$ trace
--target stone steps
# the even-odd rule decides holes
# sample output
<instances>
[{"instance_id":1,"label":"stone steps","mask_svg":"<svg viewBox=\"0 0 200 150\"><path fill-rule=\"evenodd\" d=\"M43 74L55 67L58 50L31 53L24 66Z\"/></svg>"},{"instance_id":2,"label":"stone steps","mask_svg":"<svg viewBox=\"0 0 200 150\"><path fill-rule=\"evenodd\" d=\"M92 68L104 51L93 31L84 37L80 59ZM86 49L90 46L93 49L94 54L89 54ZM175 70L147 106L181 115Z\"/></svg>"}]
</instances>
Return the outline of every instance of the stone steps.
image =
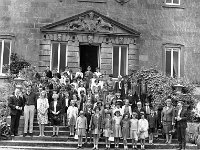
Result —
<instances>
[{"instance_id":1,"label":"stone steps","mask_svg":"<svg viewBox=\"0 0 200 150\"><path fill-rule=\"evenodd\" d=\"M52 141L30 140L11 140L1 141L0 146L15 146L32 147L48 147L49 150L49 146L50 147L54 148L61 147L65 148L74 147L72 148L77 147L77 141L53 141L53 138ZM151 145L147 143L146 145L146 149L174 149L179 145L177 144L170 144L170 145L162 143L156 143L153 145ZM196 146L192 144L187 144L187 149L196 149ZM105 148L105 143L103 142L99 142L99 148ZM93 146L93 144L84 144L83 146L87 148L92 148ZM124 148L123 147L124 144L120 142L120 148ZM128 143L129 148L131 148L132 143ZM138 142L138 148L140 148L140 144ZM112 143L111 148L114 148L114 144L113 145Z\"/></svg>"},{"instance_id":2,"label":"stone steps","mask_svg":"<svg viewBox=\"0 0 200 150\"><path fill-rule=\"evenodd\" d=\"M49 136L42 137L36 136L31 137L29 136L23 137L22 135L20 136L16 136L12 139L15 140L23 140L28 141L32 140L47 141L66 141L64 142L68 141L72 141L74 142L78 140L74 139L74 137L64 136L53 137ZM165 140L163 139L154 139L154 143L160 143L164 144L165 142ZM176 144L177 142L176 138L175 140L174 138L172 141L172 144ZM103 137L98 141L103 142L106 140ZM127 142L130 143L132 142L131 139L127 139ZM120 142L123 143L123 139L120 139ZM85 137L83 137L83 141L85 141ZM89 143L89 138L88 141ZM148 143L148 138L147 141Z\"/></svg>"}]
</instances>

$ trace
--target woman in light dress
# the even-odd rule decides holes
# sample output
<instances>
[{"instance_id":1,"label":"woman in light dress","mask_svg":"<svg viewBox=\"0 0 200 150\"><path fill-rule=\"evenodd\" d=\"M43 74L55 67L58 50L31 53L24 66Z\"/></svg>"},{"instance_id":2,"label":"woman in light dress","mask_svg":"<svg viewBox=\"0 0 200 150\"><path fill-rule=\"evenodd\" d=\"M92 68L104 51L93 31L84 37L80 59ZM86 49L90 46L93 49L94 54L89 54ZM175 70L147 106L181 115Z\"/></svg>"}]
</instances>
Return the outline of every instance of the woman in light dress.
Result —
<instances>
[{"instance_id":1,"label":"woman in light dress","mask_svg":"<svg viewBox=\"0 0 200 150\"><path fill-rule=\"evenodd\" d=\"M40 135L38 136L45 136L44 133L45 124L48 124L48 110L49 106L48 99L46 97L46 92L44 89L42 92L41 90L40 96L37 100L37 113L38 111L37 116L38 122L40 131Z\"/></svg>"}]
</instances>

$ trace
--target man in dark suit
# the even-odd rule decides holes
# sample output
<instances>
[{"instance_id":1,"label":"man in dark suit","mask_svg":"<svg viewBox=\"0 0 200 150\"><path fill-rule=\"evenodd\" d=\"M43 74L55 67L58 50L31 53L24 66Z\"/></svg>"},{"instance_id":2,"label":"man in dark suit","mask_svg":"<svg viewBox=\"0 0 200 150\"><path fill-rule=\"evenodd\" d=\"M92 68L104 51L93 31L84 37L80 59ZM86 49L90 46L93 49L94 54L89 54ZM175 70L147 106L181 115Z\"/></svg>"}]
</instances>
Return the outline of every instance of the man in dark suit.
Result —
<instances>
[{"instance_id":1,"label":"man in dark suit","mask_svg":"<svg viewBox=\"0 0 200 150\"><path fill-rule=\"evenodd\" d=\"M17 136L18 134L18 130L20 117L22 114L22 109L24 105L24 100L21 92L20 89L16 89L15 91L15 95L13 95L9 98L8 103L9 108L10 107L11 123L11 136Z\"/></svg>"},{"instance_id":2,"label":"man in dark suit","mask_svg":"<svg viewBox=\"0 0 200 150\"><path fill-rule=\"evenodd\" d=\"M137 118L140 119L141 119L141 112L144 112L145 114L145 110L142 106L142 104L139 100L139 102L137 102L137 106L133 111L137 113ZM146 114L145 115L146 117Z\"/></svg>"},{"instance_id":3,"label":"man in dark suit","mask_svg":"<svg viewBox=\"0 0 200 150\"><path fill-rule=\"evenodd\" d=\"M183 102L181 101L180 100L177 104L177 110L175 110L175 117L176 123L176 127L178 138L179 146L177 150L185 150L186 146L186 136L187 120L187 110L183 108Z\"/></svg>"},{"instance_id":4,"label":"man in dark suit","mask_svg":"<svg viewBox=\"0 0 200 150\"><path fill-rule=\"evenodd\" d=\"M121 75L118 76L118 81L116 81L114 88L115 93L119 93L117 92L121 93L121 98L123 98L124 94L124 81L121 79L123 79Z\"/></svg>"}]
</instances>

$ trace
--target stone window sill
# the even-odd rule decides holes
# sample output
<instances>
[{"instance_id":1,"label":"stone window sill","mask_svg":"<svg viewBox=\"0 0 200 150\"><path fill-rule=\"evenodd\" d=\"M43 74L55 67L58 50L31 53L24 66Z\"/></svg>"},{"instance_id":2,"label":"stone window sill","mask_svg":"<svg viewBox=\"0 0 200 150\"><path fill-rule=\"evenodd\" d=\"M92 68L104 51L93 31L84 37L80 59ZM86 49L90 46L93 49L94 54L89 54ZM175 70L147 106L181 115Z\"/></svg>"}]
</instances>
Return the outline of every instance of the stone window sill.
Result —
<instances>
[{"instance_id":1,"label":"stone window sill","mask_svg":"<svg viewBox=\"0 0 200 150\"><path fill-rule=\"evenodd\" d=\"M184 9L186 8L181 5L171 5L163 4L162 7L165 8L169 8L180 9Z\"/></svg>"}]
</instances>

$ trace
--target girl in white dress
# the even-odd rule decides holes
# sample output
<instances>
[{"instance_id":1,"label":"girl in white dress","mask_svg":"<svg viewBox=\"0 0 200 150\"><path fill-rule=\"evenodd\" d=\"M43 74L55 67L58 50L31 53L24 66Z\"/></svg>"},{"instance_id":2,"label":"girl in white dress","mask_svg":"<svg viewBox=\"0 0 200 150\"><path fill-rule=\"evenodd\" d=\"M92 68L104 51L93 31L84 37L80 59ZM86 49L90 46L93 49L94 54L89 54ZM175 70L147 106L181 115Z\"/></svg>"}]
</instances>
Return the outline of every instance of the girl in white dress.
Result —
<instances>
[{"instance_id":1,"label":"girl in white dress","mask_svg":"<svg viewBox=\"0 0 200 150\"><path fill-rule=\"evenodd\" d=\"M67 111L67 118L69 119L68 124L69 122L70 132L70 136L74 136L74 129L76 124L76 120L78 116L78 109L79 108L75 107L75 101L73 100L71 100L71 107L70 105Z\"/></svg>"},{"instance_id":2,"label":"girl in white dress","mask_svg":"<svg viewBox=\"0 0 200 150\"><path fill-rule=\"evenodd\" d=\"M138 127L139 135L141 142L141 149L145 149L145 138L149 137L148 136L148 129L149 125L147 119L145 119L144 114L144 112L141 112L141 118L138 122Z\"/></svg>"},{"instance_id":3,"label":"girl in white dress","mask_svg":"<svg viewBox=\"0 0 200 150\"><path fill-rule=\"evenodd\" d=\"M40 131L40 135L38 136L44 136L44 132L45 124L48 124L48 110L49 106L48 99L46 97L46 91L42 90L44 91L41 91L39 99L37 101L37 113L38 111L37 116L38 122Z\"/></svg>"}]
</instances>

